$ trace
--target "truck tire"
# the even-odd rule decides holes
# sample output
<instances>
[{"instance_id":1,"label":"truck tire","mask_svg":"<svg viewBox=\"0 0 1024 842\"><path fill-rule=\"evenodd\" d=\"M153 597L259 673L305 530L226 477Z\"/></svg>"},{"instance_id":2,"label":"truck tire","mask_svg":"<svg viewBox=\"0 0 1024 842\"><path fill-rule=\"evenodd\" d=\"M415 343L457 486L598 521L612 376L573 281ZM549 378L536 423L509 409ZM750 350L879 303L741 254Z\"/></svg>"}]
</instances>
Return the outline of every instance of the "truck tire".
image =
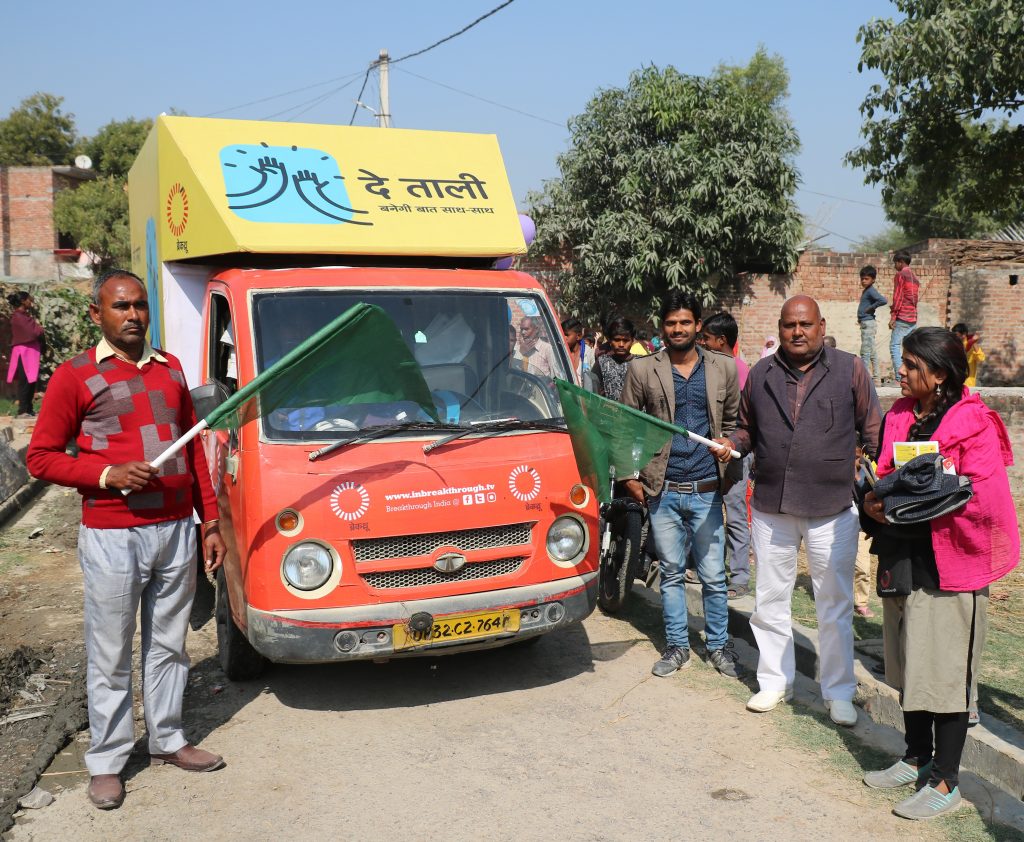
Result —
<instances>
[{"instance_id":1,"label":"truck tire","mask_svg":"<svg viewBox=\"0 0 1024 842\"><path fill-rule=\"evenodd\" d=\"M217 570L216 581L215 613L219 660L221 667L231 681L243 681L258 677L262 672L266 664L266 659L255 650L244 634L236 625L231 615L224 568Z\"/></svg>"},{"instance_id":2,"label":"truck tire","mask_svg":"<svg viewBox=\"0 0 1024 842\"><path fill-rule=\"evenodd\" d=\"M639 507L631 507L613 517L611 543L608 551L601 561L599 576L598 603L605 612L614 614L622 609L630 593L635 576L638 570L642 545L641 537L643 516Z\"/></svg>"}]
</instances>

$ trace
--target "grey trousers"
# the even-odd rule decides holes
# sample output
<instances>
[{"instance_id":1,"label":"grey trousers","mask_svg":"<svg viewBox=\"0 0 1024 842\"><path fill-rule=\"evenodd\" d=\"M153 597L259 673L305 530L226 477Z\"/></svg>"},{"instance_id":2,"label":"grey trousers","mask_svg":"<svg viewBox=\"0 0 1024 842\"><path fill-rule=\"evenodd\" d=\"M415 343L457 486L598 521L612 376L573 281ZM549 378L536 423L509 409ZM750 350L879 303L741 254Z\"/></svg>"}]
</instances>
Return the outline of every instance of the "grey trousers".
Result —
<instances>
[{"instance_id":1,"label":"grey trousers","mask_svg":"<svg viewBox=\"0 0 1024 842\"><path fill-rule=\"evenodd\" d=\"M84 760L91 775L121 773L134 746L132 683L132 643L136 626L136 615L141 605L141 650L145 716L151 753L173 753L187 744L182 727L182 703L189 670L185 641L196 582L196 547L192 519L186 519L124 529L97 529L80 526L78 552L84 579L84 618L87 661L87 688L91 743Z\"/></svg>"},{"instance_id":2,"label":"grey trousers","mask_svg":"<svg viewBox=\"0 0 1024 842\"><path fill-rule=\"evenodd\" d=\"M748 454L742 461L742 478L723 497L726 515L726 533L730 579L730 585L748 585L750 577L750 529L747 517L746 494L753 454Z\"/></svg>"}]
</instances>

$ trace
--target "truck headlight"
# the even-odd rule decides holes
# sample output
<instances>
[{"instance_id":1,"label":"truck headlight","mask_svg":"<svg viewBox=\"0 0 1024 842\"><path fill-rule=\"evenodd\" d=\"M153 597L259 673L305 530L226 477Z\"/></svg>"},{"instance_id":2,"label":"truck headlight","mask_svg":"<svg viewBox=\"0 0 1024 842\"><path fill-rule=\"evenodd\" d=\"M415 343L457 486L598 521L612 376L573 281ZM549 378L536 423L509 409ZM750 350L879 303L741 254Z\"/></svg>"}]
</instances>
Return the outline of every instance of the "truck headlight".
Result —
<instances>
[{"instance_id":1,"label":"truck headlight","mask_svg":"<svg viewBox=\"0 0 1024 842\"><path fill-rule=\"evenodd\" d=\"M323 545L311 542L302 542L292 547L285 553L282 563L282 572L286 581L298 590L309 591L317 589L325 584L333 572L334 562L331 552Z\"/></svg>"},{"instance_id":2,"label":"truck headlight","mask_svg":"<svg viewBox=\"0 0 1024 842\"><path fill-rule=\"evenodd\" d=\"M547 533L546 545L549 555L557 562L574 562L580 554L585 544L586 534L583 524L574 517L559 516L552 524Z\"/></svg>"}]
</instances>

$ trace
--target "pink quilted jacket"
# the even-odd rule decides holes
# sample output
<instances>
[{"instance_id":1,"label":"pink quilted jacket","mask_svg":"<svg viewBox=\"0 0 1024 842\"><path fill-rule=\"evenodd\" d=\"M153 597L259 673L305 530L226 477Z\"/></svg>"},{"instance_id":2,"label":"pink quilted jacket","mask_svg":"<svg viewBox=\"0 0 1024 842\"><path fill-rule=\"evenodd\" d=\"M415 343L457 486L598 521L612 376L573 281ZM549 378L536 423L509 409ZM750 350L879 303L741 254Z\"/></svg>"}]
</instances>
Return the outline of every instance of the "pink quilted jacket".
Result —
<instances>
[{"instance_id":1,"label":"pink quilted jacket","mask_svg":"<svg viewBox=\"0 0 1024 842\"><path fill-rule=\"evenodd\" d=\"M1015 506L1010 490L1006 467L1013 464L1013 455L1007 431L999 415L965 388L963 399L948 410L933 436L942 455L952 459L957 473L970 477L975 495L964 508L931 521L933 544L941 590L962 592L980 589L1010 572L1018 563L1020 555L1020 538ZM892 442L904 441L914 421L913 409L915 399L907 397L897 401L886 417L884 435L878 462L878 476L894 471Z\"/></svg>"}]
</instances>

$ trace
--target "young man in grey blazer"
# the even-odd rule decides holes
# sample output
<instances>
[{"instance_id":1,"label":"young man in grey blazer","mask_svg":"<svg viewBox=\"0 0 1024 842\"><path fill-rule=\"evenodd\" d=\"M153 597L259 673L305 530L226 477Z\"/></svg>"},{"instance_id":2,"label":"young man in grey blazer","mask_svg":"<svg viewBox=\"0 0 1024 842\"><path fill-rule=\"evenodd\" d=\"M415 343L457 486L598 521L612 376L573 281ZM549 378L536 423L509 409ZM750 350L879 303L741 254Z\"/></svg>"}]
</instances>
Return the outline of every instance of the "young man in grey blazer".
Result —
<instances>
[{"instance_id":1,"label":"young man in grey blazer","mask_svg":"<svg viewBox=\"0 0 1024 842\"><path fill-rule=\"evenodd\" d=\"M692 549L703 594L706 640L710 660L723 675L738 676L732 644L729 640L722 495L738 476L740 465L737 461L729 470L717 451L677 434L635 478L624 481L629 494L649 508L651 529L659 558L667 647L651 672L664 678L689 664L690 653L684 577L687 557ZM728 436L735 430L739 401L737 369L732 357L699 347L696 340L701 329L701 305L694 296L679 291L668 294L660 309L663 349L653 355L632 361L621 397L621 402L710 439Z\"/></svg>"}]
</instances>

